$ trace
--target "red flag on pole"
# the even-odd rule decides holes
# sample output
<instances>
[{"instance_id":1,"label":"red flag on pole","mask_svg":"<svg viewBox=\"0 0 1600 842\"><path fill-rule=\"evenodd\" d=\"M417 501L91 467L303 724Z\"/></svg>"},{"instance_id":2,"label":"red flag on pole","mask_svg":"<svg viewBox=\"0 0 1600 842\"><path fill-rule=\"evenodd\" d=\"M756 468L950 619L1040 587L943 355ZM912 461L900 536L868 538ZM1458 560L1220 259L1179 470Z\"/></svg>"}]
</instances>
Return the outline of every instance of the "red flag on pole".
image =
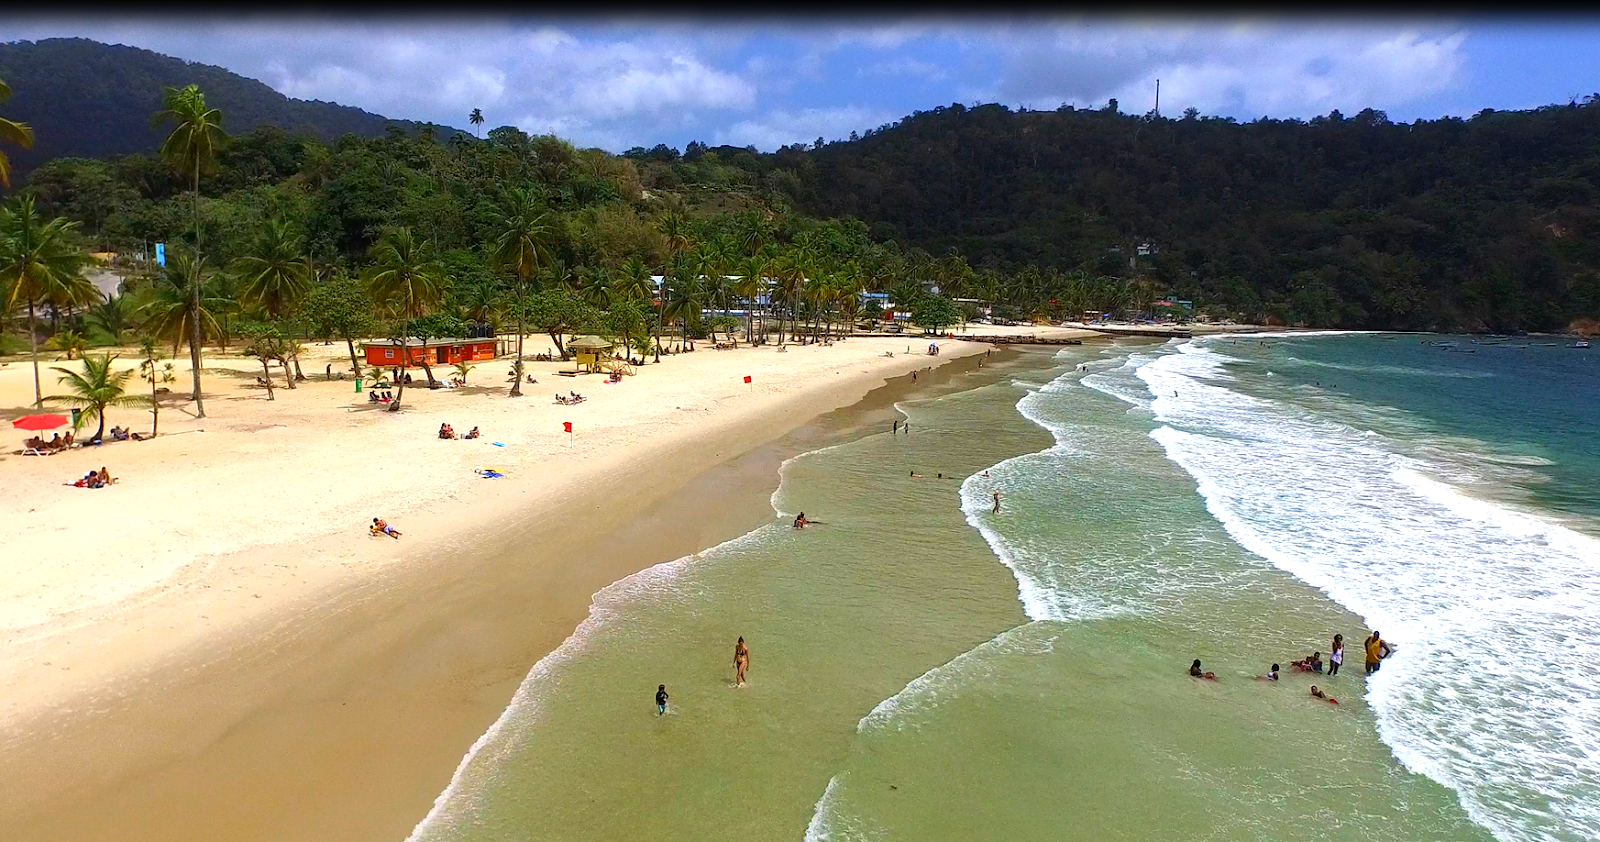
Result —
<instances>
[{"instance_id":1,"label":"red flag on pole","mask_svg":"<svg viewBox=\"0 0 1600 842\"><path fill-rule=\"evenodd\" d=\"M743 383L750 384L752 381L751 376L747 375L743 379Z\"/></svg>"},{"instance_id":2,"label":"red flag on pole","mask_svg":"<svg viewBox=\"0 0 1600 842\"><path fill-rule=\"evenodd\" d=\"M564 432L569 433L573 433L572 422L568 421L569 422L563 422Z\"/></svg>"}]
</instances>

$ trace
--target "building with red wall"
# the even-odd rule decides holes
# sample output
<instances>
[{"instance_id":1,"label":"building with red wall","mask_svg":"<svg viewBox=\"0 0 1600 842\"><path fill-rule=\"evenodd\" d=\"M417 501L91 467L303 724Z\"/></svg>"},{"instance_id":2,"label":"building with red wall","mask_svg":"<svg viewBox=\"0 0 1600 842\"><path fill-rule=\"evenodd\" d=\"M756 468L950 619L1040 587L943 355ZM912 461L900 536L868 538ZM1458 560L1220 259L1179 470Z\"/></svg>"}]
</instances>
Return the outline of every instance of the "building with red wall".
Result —
<instances>
[{"instance_id":1,"label":"building with red wall","mask_svg":"<svg viewBox=\"0 0 1600 842\"><path fill-rule=\"evenodd\" d=\"M383 367L420 365L424 360L430 365L442 365L493 359L497 354L497 339L430 339L425 342L410 338L403 345L393 341L378 341L361 343L367 365Z\"/></svg>"}]
</instances>

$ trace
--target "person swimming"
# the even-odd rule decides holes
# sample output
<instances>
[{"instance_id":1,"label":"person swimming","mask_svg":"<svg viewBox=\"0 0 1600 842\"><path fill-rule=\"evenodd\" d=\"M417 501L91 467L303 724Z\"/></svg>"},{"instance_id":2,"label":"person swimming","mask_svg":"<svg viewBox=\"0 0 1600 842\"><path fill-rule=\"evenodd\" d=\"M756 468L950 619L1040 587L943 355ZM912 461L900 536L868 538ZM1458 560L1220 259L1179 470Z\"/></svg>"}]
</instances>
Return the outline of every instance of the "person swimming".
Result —
<instances>
[{"instance_id":1,"label":"person swimming","mask_svg":"<svg viewBox=\"0 0 1600 842\"><path fill-rule=\"evenodd\" d=\"M1310 695L1315 698L1323 700L1335 705L1339 703L1336 699L1328 696L1315 685L1310 686Z\"/></svg>"},{"instance_id":2,"label":"person swimming","mask_svg":"<svg viewBox=\"0 0 1600 842\"><path fill-rule=\"evenodd\" d=\"M1200 659L1195 659L1192 664L1189 670L1189 674L1193 677L1212 680L1216 680L1215 672L1203 671Z\"/></svg>"},{"instance_id":3,"label":"person swimming","mask_svg":"<svg viewBox=\"0 0 1600 842\"><path fill-rule=\"evenodd\" d=\"M1264 675L1257 676L1258 679L1270 681L1279 681L1279 664L1273 663L1268 673Z\"/></svg>"}]
</instances>

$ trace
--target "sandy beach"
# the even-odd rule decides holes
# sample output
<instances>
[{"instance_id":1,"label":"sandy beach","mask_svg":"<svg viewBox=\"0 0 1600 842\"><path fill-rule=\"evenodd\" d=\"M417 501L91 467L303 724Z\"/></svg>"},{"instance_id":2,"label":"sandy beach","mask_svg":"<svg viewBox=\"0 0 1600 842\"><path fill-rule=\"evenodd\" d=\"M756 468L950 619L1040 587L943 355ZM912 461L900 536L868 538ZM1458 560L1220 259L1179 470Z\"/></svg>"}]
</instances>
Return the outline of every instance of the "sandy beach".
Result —
<instances>
[{"instance_id":1,"label":"sandy beach","mask_svg":"<svg viewBox=\"0 0 1600 842\"><path fill-rule=\"evenodd\" d=\"M232 355L206 357L207 419L186 413L187 358L179 358L157 438L38 457L14 455L17 431L0 464L0 725L0 818L9 839L385 839L402 837L443 786L467 745L494 717L532 661L558 644L583 617L593 591L635 570L715 544L771 516L764 498L749 489L776 486L776 455L759 449L826 411L853 404L886 380L986 351L987 345L943 340L939 357L926 356L923 338L860 338L827 346L697 351L643 367L619 384L555 375L558 363L533 363L523 399L505 398L506 360L480 363L460 390L406 389L406 411L391 414L369 405L350 380L325 380L325 366L348 371L343 345L311 345L301 362L309 379L267 401L256 360ZM0 369L0 402L10 418L28 411L32 368L15 360ZM95 491L63 484L103 464L120 482ZM112 409L108 423L148 432L149 412ZM381 515L405 534L400 541L368 535L370 518ZM475 441L438 440L440 422L484 433ZM590 398L578 406L556 405L552 395L573 388ZM484 466L503 471L504 479L484 480L473 473ZM45 367L44 392L53 393L55 374Z\"/></svg>"}]
</instances>

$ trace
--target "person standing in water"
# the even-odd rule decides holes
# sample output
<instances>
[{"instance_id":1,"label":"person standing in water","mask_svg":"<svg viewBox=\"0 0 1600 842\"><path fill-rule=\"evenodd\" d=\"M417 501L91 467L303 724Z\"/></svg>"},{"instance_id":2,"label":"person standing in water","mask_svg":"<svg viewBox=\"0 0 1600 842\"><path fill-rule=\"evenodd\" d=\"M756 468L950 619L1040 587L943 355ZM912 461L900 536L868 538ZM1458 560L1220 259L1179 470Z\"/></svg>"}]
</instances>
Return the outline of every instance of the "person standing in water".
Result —
<instances>
[{"instance_id":1,"label":"person standing in water","mask_svg":"<svg viewBox=\"0 0 1600 842\"><path fill-rule=\"evenodd\" d=\"M1382 640L1378 631L1374 630L1371 635L1365 642L1365 674L1370 675L1378 671L1381 665L1381 660L1392 653L1392 647L1386 642Z\"/></svg>"},{"instance_id":2,"label":"person standing in water","mask_svg":"<svg viewBox=\"0 0 1600 842\"><path fill-rule=\"evenodd\" d=\"M994 490L993 495L993 513L999 513L1001 510L1001 499L1000 492Z\"/></svg>"},{"instance_id":3,"label":"person standing in water","mask_svg":"<svg viewBox=\"0 0 1600 842\"><path fill-rule=\"evenodd\" d=\"M658 709L658 716L665 714L667 702L669 697L664 684L658 686L655 698Z\"/></svg>"},{"instance_id":4,"label":"person standing in water","mask_svg":"<svg viewBox=\"0 0 1600 842\"><path fill-rule=\"evenodd\" d=\"M1342 634L1336 634L1333 639L1329 660L1328 676L1331 677L1337 675L1342 664L1344 647Z\"/></svg>"},{"instance_id":5,"label":"person standing in water","mask_svg":"<svg viewBox=\"0 0 1600 842\"><path fill-rule=\"evenodd\" d=\"M900 422L897 418L893 424L893 429L892 434L897 435L899 431Z\"/></svg>"},{"instance_id":6,"label":"person standing in water","mask_svg":"<svg viewBox=\"0 0 1600 842\"><path fill-rule=\"evenodd\" d=\"M734 656L734 664L736 672L736 686L742 686L746 680L745 675L749 665L749 652L743 637L741 635L737 641Z\"/></svg>"}]
</instances>

